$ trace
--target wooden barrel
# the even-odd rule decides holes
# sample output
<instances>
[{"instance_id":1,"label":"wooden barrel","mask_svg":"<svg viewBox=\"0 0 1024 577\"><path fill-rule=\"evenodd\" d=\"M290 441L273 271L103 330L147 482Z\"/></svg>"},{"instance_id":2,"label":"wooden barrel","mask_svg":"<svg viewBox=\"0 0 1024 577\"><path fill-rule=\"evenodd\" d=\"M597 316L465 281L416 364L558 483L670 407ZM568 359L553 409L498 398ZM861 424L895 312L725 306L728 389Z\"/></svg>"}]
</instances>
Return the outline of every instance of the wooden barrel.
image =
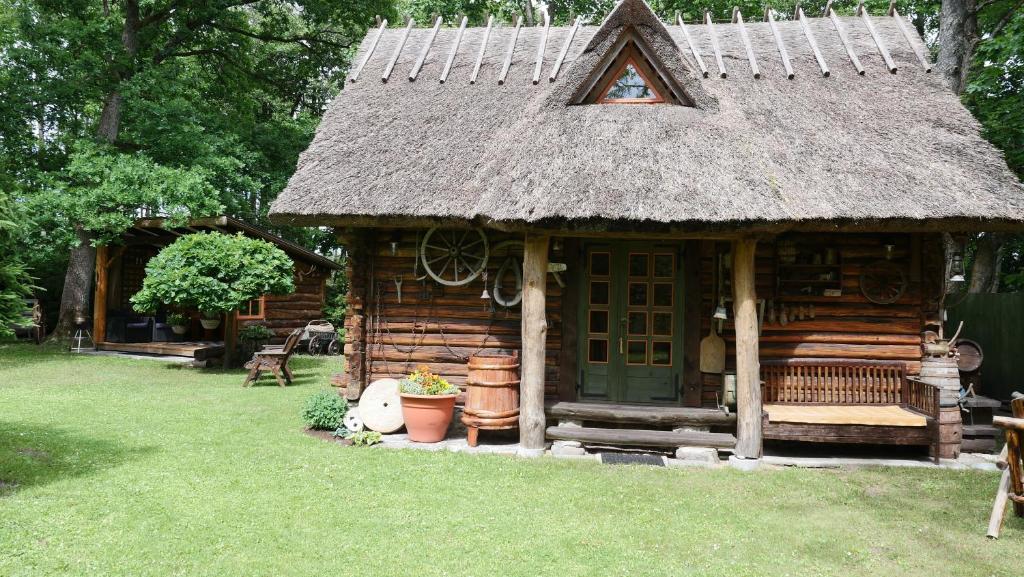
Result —
<instances>
[{"instance_id":1,"label":"wooden barrel","mask_svg":"<svg viewBox=\"0 0 1024 577\"><path fill-rule=\"evenodd\" d=\"M961 416L961 411L959 406L940 408L939 422L938 426L939 430L939 457L943 459L957 459L960 455L963 438L963 428Z\"/></svg>"},{"instance_id":2,"label":"wooden barrel","mask_svg":"<svg viewBox=\"0 0 1024 577\"><path fill-rule=\"evenodd\" d=\"M972 373L977 371L981 368L984 356L981 347L977 342L966 339L959 339L956 344L958 356L957 361L959 369L962 373Z\"/></svg>"},{"instance_id":3,"label":"wooden barrel","mask_svg":"<svg viewBox=\"0 0 1024 577\"><path fill-rule=\"evenodd\" d=\"M517 428L519 416L519 358L511 355L476 355L469 358L465 403L461 422L467 426L470 446L476 446L476 434L479 429L492 430Z\"/></svg>"},{"instance_id":4,"label":"wooden barrel","mask_svg":"<svg viewBox=\"0 0 1024 577\"><path fill-rule=\"evenodd\" d=\"M956 359L949 357L925 357L922 361L920 376L921 381L941 388L940 403L941 407L953 407L957 405L960 388L960 372Z\"/></svg>"}]
</instances>

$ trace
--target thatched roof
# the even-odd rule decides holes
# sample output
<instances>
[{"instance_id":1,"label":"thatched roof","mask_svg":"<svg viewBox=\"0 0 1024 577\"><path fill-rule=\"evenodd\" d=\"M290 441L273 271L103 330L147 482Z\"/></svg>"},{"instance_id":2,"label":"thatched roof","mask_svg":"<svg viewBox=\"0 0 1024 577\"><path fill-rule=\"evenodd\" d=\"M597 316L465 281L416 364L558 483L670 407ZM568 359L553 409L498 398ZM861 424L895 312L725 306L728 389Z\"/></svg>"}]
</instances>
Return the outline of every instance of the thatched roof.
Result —
<instances>
[{"instance_id":1,"label":"thatched roof","mask_svg":"<svg viewBox=\"0 0 1024 577\"><path fill-rule=\"evenodd\" d=\"M486 29L466 28L446 82L439 82L459 29L431 29L413 28L403 46L404 26L385 29L371 52L379 31L370 30L355 59L359 79L351 79L331 105L289 185L272 206L271 217L281 223L335 225L471 220L491 225L571 227L632 221L704 228L758 227L995 228L1024 226L1024 191L999 152L981 137L978 123L935 74L928 74L893 17L877 14L871 19L899 71L890 73L862 17L838 17L865 72L859 76L830 18L805 19L831 74L825 78L799 21L777 22L795 77L789 80L768 22L745 23L761 78L754 78L738 24L714 24L727 77L719 77L709 25L685 25L710 74L704 79L680 25L662 25L642 0L624 0L601 26L581 26L554 81L548 81L572 27L548 29L539 84L532 83L543 26L521 28L505 83L497 83L514 27L495 27L490 33L476 83L469 83ZM572 99L626 26L636 30L696 106L652 105L573 105ZM428 43L427 57L414 82L408 76ZM395 53L399 55L387 83L381 79ZM908 24L914 45L924 54L920 39Z\"/></svg>"}]
</instances>

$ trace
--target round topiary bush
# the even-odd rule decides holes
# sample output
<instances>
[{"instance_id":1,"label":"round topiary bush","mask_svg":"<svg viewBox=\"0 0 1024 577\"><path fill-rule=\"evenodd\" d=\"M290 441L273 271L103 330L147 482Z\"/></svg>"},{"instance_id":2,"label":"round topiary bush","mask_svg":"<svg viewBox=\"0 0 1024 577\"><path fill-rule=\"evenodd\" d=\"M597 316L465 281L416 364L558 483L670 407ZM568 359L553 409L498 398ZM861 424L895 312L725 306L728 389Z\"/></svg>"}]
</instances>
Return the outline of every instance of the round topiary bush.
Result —
<instances>
[{"instance_id":1,"label":"round topiary bush","mask_svg":"<svg viewBox=\"0 0 1024 577\"><path fill-rule=\"evenodd\" d=\"M348 409L348 402L332 390L321 390L308 398L302 414L304 420L309 428L317 430L337 430L341 425L343 419Z\"/></svg>"}]
</instances>

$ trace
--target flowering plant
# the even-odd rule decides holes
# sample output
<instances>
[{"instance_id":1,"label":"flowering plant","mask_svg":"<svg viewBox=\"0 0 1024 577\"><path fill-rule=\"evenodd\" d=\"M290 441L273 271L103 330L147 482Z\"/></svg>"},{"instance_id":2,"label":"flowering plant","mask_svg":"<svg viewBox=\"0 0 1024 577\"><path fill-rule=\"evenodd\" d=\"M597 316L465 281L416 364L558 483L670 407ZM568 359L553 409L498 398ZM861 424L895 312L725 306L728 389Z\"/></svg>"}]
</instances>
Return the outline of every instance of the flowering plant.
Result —
<instances>
[{"instance_id":1,"label":"flowering plant","mask_svg":"<svg viewBox=\"0 0 1024 577\"><path fill-rule=\"evenodd\" d=\"M431 372L427 366L419 366L417 370L407 377L399 380L400 392L404 394L437 396L444 395L454 395L460 392L458 388L443 378Z\"/></svg>"}]
</instances>

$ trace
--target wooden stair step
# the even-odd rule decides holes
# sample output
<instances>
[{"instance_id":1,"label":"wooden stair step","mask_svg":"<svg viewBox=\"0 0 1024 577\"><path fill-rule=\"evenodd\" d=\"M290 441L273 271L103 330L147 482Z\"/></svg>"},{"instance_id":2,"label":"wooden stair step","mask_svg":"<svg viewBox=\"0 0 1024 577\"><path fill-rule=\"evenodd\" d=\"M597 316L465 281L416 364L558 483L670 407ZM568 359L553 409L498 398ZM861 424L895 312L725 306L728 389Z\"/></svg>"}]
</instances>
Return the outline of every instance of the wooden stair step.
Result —
<instances>
[{"instance_id":1,"label":"wooden stair step","mask_svg":"<svg viewBox=\"0 0 1024 577\"><path fill-rule=\"evenodd\" d=\"M636 446L678 447L685 446L721 448L734 448L737 439L732 435L725 433L691 432L680 432L634 429L618 429L552 426L546 429L546 436L550 439L579 441L585 443L596 443L613 445Z\"/></svg>"},{"instance_id":2,"label":"wooden stair step","mask_svg":"<svg viewBox=\"0 0 1024 577\"><path fill-rule=\"evenodd\" d=\"M997 428L991 425L963 425L963 436L971 436L992 437L1001 436L1001 431Z\"/></svg>"},{"instance_id":3,"label":"wooden stair step","mask_svg":"<svg viewBox=\"0 0 1024 577\"><path fill-rule=\"evenodd\" d=\"M555 402L546 406L546 413L550 418L615 423L638 423L653 426L675 427L680 426L735 426L736 416L718 409L611 404L599 403Z\"/></svg>"}]
</instances>

